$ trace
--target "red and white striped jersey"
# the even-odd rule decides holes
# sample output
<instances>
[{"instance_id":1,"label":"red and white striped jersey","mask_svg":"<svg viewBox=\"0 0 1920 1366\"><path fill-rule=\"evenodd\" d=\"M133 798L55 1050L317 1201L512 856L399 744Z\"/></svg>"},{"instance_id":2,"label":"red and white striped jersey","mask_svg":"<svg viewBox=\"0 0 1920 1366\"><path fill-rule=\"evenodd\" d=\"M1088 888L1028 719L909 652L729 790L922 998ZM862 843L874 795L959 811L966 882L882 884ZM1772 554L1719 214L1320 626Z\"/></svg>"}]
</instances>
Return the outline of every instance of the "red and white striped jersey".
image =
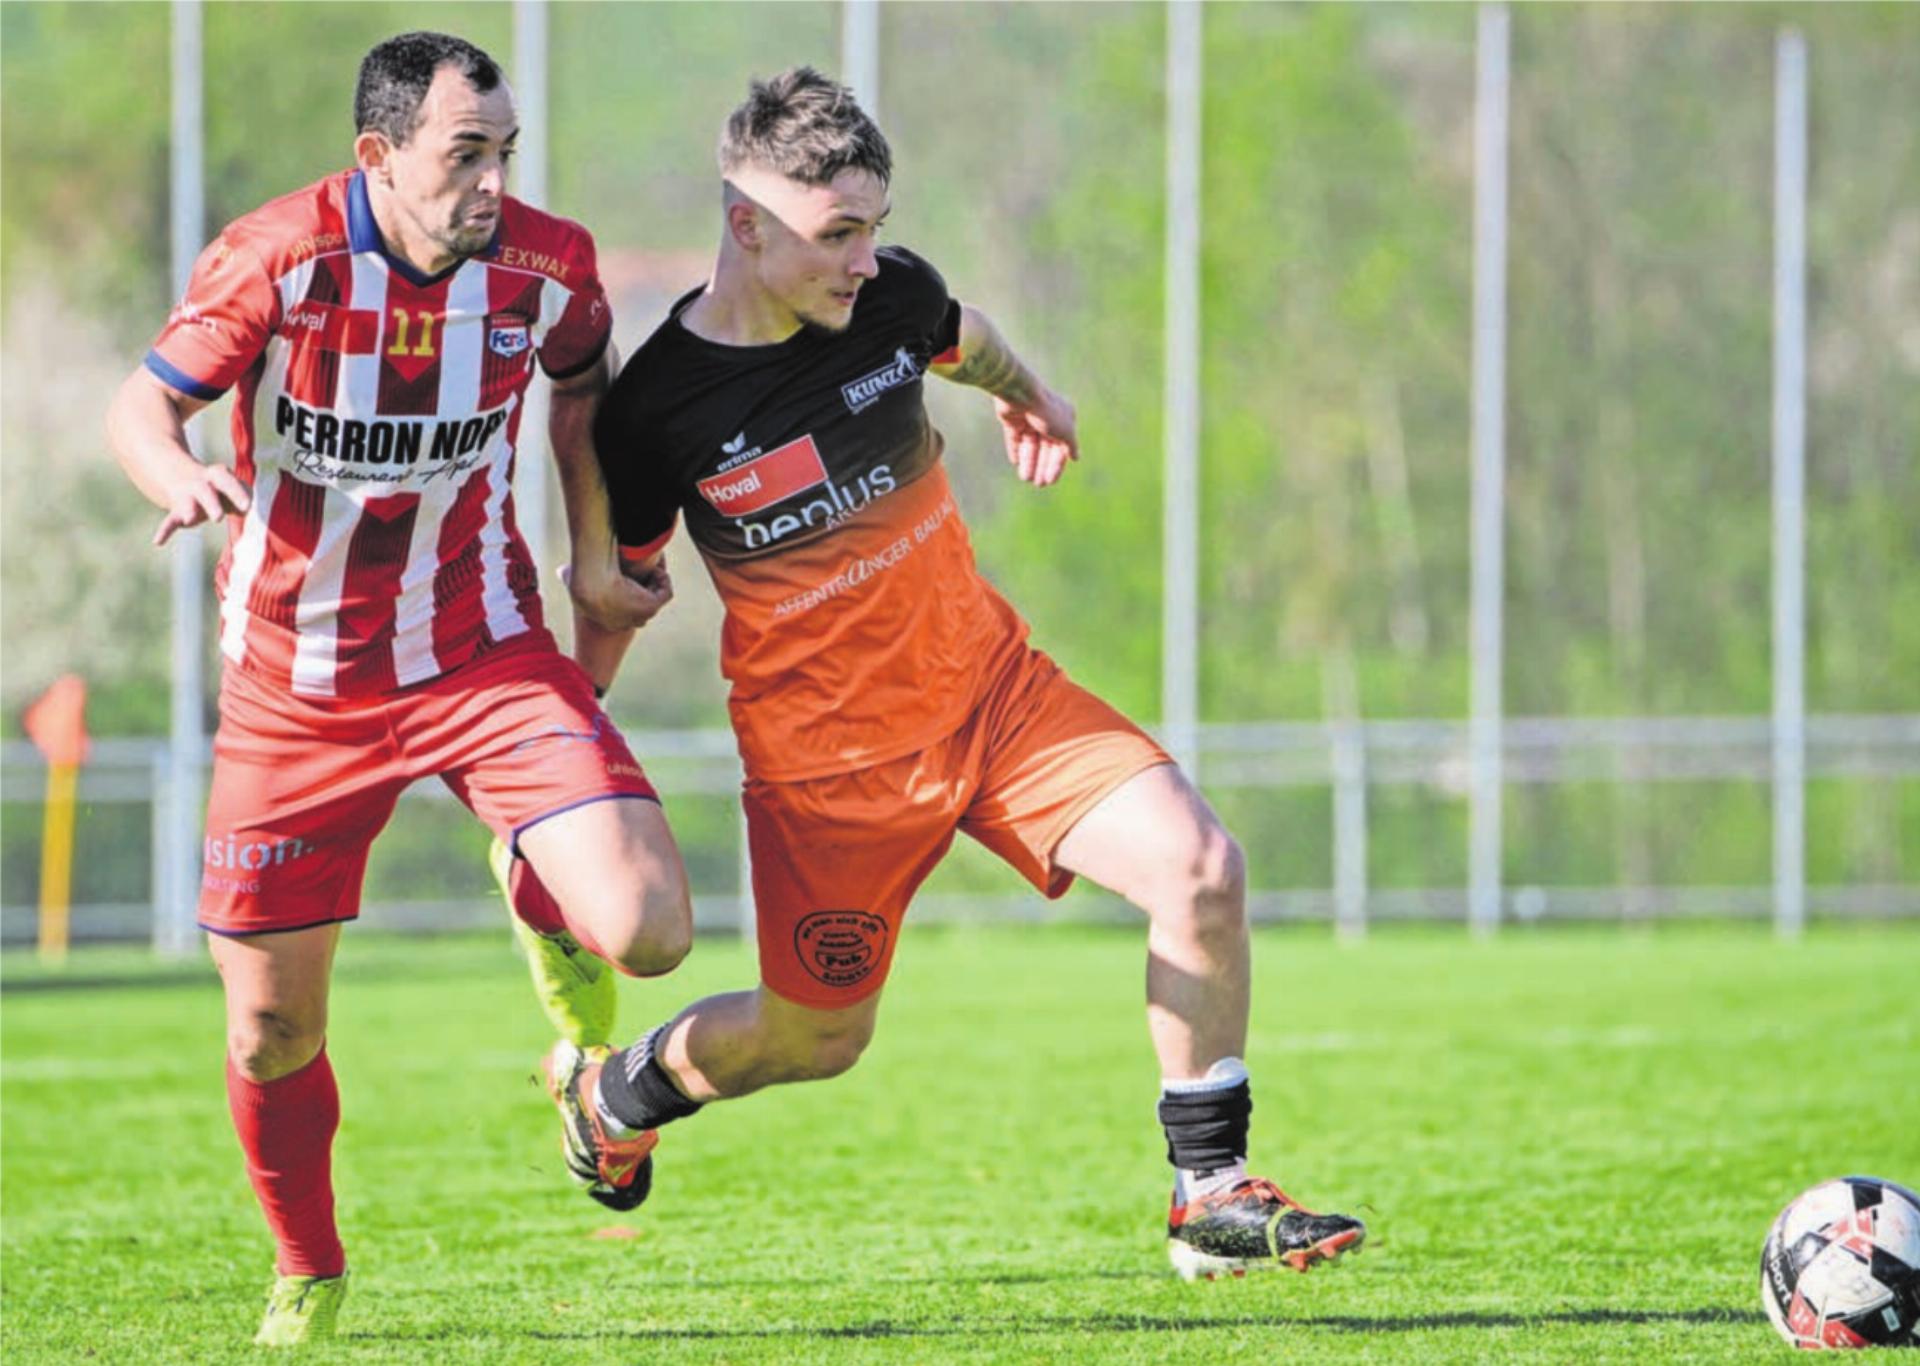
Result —
<instances>
[{"instance_id":1,"label":"red and white striped jersey","mask_svg":"<svg viewBox=\"0 0 1920 1366\"><path fill-rule=\"evenodd\" d=\"M249 512L233 519L218 572L224 656L265 680L310 697L366 697L432 679L500 640L544 627L532 561L516 526L510 487L516 440L534 356L555 379L575 374L600 360L612 326L590 235L578 225L506 198L493 246L437 276L425 277L384 249L359 171L336 174L237 219L201 254L187 291L146 358L148 369L181 393L211 400L238 384L231 425L239 475L253 490Z\"/></svg>"}]
</instances>

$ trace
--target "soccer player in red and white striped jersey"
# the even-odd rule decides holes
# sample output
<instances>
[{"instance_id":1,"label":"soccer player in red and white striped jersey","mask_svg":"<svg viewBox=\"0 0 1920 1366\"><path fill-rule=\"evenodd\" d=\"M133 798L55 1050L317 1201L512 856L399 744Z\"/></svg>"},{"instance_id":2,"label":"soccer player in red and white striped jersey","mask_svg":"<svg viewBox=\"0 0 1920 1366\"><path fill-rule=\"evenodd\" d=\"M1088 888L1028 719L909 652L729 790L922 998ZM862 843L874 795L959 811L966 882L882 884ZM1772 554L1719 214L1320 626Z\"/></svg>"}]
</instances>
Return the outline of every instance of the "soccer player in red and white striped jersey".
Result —
<instances>
[{"instance_id":1,"label":"soccer player in red and white striped jersey","mask_svg":"<svg viewBox=\"0 0 1920 1366\"><path fill-rule=\"evenodd\" d=\"M645 622L672 594L667 580L635 581L620 572L590 433L608 383L610 318L588 232L503 193L517 126L511 90L488 55L456 37L413 32L375 46L362 64L356 95L355 165L232 222L200 258L185 296L109 411L108 440L134 483L166 512L155 539L219 520L229 533L218 573L223 671L199 914L227 992L230 1103L252 1181L278 1245L278 1278L259 1341L286 1344L326 1335L345 1289L345 1258L334 1226L329 1165L339 1099L324 1047L329 971L341 923L357 917L367 849L410 781L437 774L556 895L533 941L567 957L583 945L634 974L667 972L686 953L692 927L685 872L652 786L543 621L535 568L516 526L510 480L535 361L553 382L550 435L569 508L569 516L575 621L620 630ZM231 389L235 467L201 463L186 442L186 420Z\"/></svg>"}]
</instances>

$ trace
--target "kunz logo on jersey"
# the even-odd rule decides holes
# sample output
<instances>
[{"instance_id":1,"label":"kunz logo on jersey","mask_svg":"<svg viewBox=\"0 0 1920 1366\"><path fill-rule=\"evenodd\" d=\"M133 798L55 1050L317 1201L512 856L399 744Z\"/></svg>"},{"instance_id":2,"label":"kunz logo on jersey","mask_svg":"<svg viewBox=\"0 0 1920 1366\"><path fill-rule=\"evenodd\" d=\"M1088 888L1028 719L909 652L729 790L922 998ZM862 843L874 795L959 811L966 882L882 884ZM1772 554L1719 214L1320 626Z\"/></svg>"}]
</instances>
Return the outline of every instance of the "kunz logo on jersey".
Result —
<instances>
[{"instance_id":1,"label":"kunz logo on jersey","mask_svg":"<svg viewBox=\"0 0 1920 1366\"><path fill-rule=\"evenodd\" d=\"M913 381L919 377L920 371L916 361L905 348L899 348L890 363L842 386L842 395L850 411L857 414L870 406L888 391Z\"/></svg>"}]
</instances>

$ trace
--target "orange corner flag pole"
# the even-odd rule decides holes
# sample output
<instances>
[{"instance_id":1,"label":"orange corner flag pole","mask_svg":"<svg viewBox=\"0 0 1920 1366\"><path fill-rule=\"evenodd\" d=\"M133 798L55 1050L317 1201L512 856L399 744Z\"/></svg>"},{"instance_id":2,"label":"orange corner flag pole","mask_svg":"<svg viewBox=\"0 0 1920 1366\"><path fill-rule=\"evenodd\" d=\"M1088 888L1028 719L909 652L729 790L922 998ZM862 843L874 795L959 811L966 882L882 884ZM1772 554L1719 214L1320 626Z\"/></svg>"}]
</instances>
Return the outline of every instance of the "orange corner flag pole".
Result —
<instances>
[{"instance_id":1,"label":"orange corner flag pole","mask_svg":"<svg viewBox=\"0 0 1920 1366\"><path fill-rule=\"evenodd\" d=\"M40 698L28 706L23 716L24 729L48 763L40 876L38 947L43 960L63 962L68 948L78 770L88 754L88 740L84 720L86 690L83 680L71 674L58 678Z\"/></svg>"}]
</instances>

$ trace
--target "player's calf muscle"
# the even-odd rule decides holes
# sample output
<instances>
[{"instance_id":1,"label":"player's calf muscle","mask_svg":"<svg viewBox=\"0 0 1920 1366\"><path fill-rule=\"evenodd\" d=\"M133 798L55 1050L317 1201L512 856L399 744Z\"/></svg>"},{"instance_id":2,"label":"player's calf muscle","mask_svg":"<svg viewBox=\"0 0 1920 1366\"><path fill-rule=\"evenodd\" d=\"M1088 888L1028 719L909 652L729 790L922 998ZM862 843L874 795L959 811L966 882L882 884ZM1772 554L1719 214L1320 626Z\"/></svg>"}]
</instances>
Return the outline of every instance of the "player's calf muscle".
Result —
<instances>
[{"instance_id":1,"label":"player's calf muscle","mask_svg":"<svg viewBox=\"0 0 1920 1366\"><path fill-rule=\"evenodd\" d=\"M851 1069L874 1037L876 1013L863 1003L849 1013L812 1010L789 1003L763 989L710 997L689 1009L670 1029L663 1053L679 1087L695 1100L738 1098L772 1085L831 1078Z\"/></svg>"}]
</instances>

